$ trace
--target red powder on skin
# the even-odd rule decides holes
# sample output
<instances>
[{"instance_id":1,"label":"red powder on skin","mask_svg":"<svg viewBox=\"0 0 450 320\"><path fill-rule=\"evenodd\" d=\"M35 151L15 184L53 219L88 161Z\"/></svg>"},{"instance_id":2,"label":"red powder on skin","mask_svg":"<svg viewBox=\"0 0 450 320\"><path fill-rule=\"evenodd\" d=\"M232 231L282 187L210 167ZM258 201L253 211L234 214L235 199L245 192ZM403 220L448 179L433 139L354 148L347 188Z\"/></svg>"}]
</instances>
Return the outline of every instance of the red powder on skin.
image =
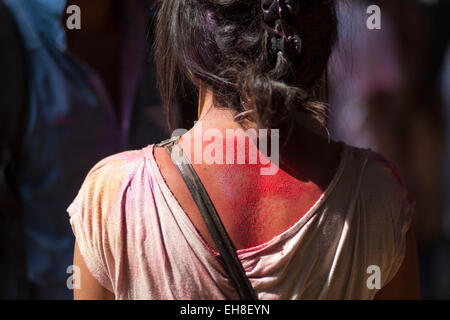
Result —
<instances>
[{"instance_id":1,"label":"red powder on skin","mask_svg":"<svg viewBox=\"0 0 450 320\"><path fill-rule=\"evenodd\" d=\"M239 219L239 228L247 237L246 242L250 246L257 245L259 236L266 239L276 235L272 233L274 229L264 227L271 223L277 225L282 221L276 221L282 218L281 214L290 209L287 204L291 201L297 202L303 195L309 191L307 186L297 181L291 181L294 179L281 169L275 176L259 176L259 170L251 167L251 165L240 165L234 169L236 176L243 180L248 185L245 191L241 195L232 201L234 205L233 212L241 212ZM294 216L296 221L302 217L304 213L300 212ZM263 227L269 235L264 235ZM244 208L248 210L241 210ZM289 224L286 229L290 226Z\"/></svg>"},{"instance_id":2,"label":"red powder on skin","mask_svg":"<svg viewBox=\"0 0 450 320\"><path fill-rule=\"evenodd\" d=\"M245 164L237 164L237 154L233 155L235 164L225 165L215 165L213 170L214 182L215 187L209 189L210 194L223 221L233 238L239 243L246 248L257 246L267 241L286 230L298 221L317 200L317 187L311 183L305 183L296 179L280 168L275 175L269 176L261 175L261 168L267 167L272 164L262 165L259 160L261 155L258 151L258 159L257 164L249 164L249 153L254 151L255 146L247 143L245 149ZM226 155L226 145L225 140L223 144L224 156ZM237 150L237 138L235 137L235 150Z\"/></svg>"}]
</instances>

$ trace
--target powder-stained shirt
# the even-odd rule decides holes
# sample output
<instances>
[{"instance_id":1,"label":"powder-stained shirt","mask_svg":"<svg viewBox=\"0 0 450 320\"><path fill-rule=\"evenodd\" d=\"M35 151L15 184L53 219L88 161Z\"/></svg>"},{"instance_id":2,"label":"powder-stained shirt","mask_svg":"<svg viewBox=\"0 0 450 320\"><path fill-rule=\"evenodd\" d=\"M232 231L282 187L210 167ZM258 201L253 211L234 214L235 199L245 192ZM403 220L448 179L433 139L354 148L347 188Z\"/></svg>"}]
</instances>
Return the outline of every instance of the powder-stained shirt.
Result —
<instances>
[{"instance_id":1,"label":"powder-stained shirt","mask_svg":"<svg viewBox=\"0 0 450 320\"><path fill-rule=\"evenodd\" d=\"M411 223L414 205L394 168L380 156L373 152L344 145L338 170L328 187L312 208L291 227L262 245L237 251L238 256L251 283L260 299L372 299L378 290L376 276L380 276L380 287L385 286L396 274L404 258L407 232ZM114 293L117 299L239 299L238 295L218 256L205 242L166 184L153 155L154 145L141 150L124 152L105 159L96 165L88 175L78 195L69 208L70 220L81 253L89 270L102 286Z\"/></svg>"}]
</instances>

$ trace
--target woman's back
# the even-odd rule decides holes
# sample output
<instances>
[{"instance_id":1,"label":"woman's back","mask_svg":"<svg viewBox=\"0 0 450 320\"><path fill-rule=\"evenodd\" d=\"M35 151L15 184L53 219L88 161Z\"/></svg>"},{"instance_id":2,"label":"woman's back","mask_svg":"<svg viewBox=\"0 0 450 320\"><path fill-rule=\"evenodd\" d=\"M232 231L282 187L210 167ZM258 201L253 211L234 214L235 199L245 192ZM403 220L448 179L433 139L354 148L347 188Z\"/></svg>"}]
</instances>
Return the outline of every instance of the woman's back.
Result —
<instances>
[{"instance_id":1,"label":"woman's back","mask_svg":"<svg viewBox=\"0 0 450 320\"><path fill-rule=\"evenodd\" d=\"M245 272L259 299L370 299L395 276L405 255L406 233L411 223L412 205L403 186L386 163L373 153L329 141L310 129L326 128L327 107L324 98L323 77L337 33L335 1L263 0L259 1L219 0L159 1L156 29L156 61L160 94L171 124L187 111L175 108L193 104L185 99L193 91L199 94L199 122L179 140L180 145L191 161L234 244ZM75 248L75 261L84 262L95 279L88 282L105 294L95 283L99 283L118 299L236 299L238 295L225 269L189 192L165 150L152 145L142 150L123 153L103 160L89 174L77 198L69 209L79 249ZM253 142L239 150L239 138L247 136L241 132L246 129ZM413 283L415 275L411 273L402 284ZM375 284L370 284L368 278L375 269ZM228 129L238 134L228 139ZM402 292L414 291L405 285Z\"/></svg>"},{"instance_id":2,"label":"woman's back","mask_svg":"<svg viewBox=\"0 0 450 320\"><path fill-rule=\"evenodd\" d=\"M412 206L407 197L406 191L387 165L374 153L343 145L338 167L328 186L306 213L302 212L282 231L275 231L264 237L250 237L251 241L245 242L246 238L230 233L232 240L243 239L238 255L249 279L260 299L372 299L378 290L367 285L371 266L379 267L381 288L387 284L397 272L405 254L405 235L412 219ZM155 155L155 145L142 150L123 153L103 160L89 174L77 198L69 209L72 224L80 250L92 275L118 299L237 299L237 294L215 251L204 239L205 235L195 223L193 216L173 192L162 174ZM273 217L267 220L274 221L278 216L276 206L269 211Z\"/></svg>"},{"instance_id":3,"label":"woman's back","mask_svg":"<svg viewBox=\"0 0 450 320\"><path fill-rule=\"evenodd\" d=\"M197 124L182 138L180 143L192 163L199 158L194 152L205 154L207 149L223 149L224 161L217 159L212 165L203 159L193 165L208 193L236 249L244 249L262 244L286 230L306 214L322 195L336 174L342 154L342 148L338 143L330 142L323 138L310 132L297 128L296 134L302 138L295 137L294 147L290 149L285 140L276 142L283 145L282 150L272 150L279 153L281 162L271 174L263 175L261 169L269 166L260 162L250 163L249 154L253 152L263 155L250 140L245 140L248 135L239 124L233 123L231 115L225 110L209 109ZM155 148L155 157L168 186L208 244L214 248L213 241L191 196L181 176L173 164L165 148ZM206 139L209 130L220 132L223 139ZM238 140L245 142L240 151L237 146L227 153L227 144L237 145ZM245 155L243 163L237 163L238 152ZM226 164L226 156L234 159L233 164ZM197 127L201 128L198 135L196 132ZM201 149L192 146L201 145ZM232 134L225 134L231 130ZM294 139L292 132L290 138Z\"/></svg>"}]
</instances>

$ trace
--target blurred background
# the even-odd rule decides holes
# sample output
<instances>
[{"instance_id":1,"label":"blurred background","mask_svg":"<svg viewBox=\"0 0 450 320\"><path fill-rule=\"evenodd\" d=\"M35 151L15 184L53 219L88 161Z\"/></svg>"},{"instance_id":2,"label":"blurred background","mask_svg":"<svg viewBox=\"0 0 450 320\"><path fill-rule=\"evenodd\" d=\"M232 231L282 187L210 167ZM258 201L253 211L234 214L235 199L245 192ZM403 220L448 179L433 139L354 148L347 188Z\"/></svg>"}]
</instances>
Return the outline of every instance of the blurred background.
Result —
<instances>
[{"instance_id":1,"label":"blurred background","mask_svg":"<svg viewBox=\"0 0 450 320\"><path fill-rule=\"evenodd\" d=\"M365 148L370 148L385 155L398 169L416 203L415 229L418 240L422 293L424 298L450 298L450 143L449 136L450 114L450 46L450 1L444 0L390 0L355 1L340 1L339 11L340 39L330 63L329 74L330 130L334 139L342 140L350 144ZM381 10L381 29L371 30L365 26L369 16L366 9L371 5L377 5Z\"/></svg>"},{"instance_id":2,"label":"blurred background","mask_svg":"<svg viewBox=\"0 0 450 320\"><path fill-rule=\"evenodd\" d=\"M74 240L66 209L75 196L90 168L103 157L125 150L140 148L170 137L157 91L152 53L152 23L156 13L150 0L0 0L0 299L72 299L72 292L67 285L70 278ZM338 12L339 22L339 40L330 62L328 80L330 109L329 124L332 137L363 148L370 148L383 154L395 164L416 202L415 228L418 239L422 293L424 299L450 299L450 26L450 0L340 0ZM380 29L369 30L366 23L371 15L366 9L372 4L380 8ZM195 99L187 97L189 105L180 115L187 129L195 119Z\"/></svg>"}]
</instances>

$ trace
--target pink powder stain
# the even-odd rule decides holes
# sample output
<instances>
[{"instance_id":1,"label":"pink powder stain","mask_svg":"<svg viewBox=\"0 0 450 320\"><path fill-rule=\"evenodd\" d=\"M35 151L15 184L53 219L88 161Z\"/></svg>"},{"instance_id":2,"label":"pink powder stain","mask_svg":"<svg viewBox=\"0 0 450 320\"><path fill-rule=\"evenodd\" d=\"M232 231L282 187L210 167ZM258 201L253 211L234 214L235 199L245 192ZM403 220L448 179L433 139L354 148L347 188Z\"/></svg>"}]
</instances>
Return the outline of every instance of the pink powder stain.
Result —
<instances>
[{"instance_id":1,"label":"pink powder stain","mask_svg":"<svg viewBox=\"0 0 450 320\"><path fill-rule=\"evenodd\" d=\"M409 192L406 183L397 167L390 161L388 160L380 154L373 152L371 154L371 159L380 163L386 167L396 179L403 189L405 196L407 200L411 205L415 205L415 200Z\"/></svg>"}]
</instances>

